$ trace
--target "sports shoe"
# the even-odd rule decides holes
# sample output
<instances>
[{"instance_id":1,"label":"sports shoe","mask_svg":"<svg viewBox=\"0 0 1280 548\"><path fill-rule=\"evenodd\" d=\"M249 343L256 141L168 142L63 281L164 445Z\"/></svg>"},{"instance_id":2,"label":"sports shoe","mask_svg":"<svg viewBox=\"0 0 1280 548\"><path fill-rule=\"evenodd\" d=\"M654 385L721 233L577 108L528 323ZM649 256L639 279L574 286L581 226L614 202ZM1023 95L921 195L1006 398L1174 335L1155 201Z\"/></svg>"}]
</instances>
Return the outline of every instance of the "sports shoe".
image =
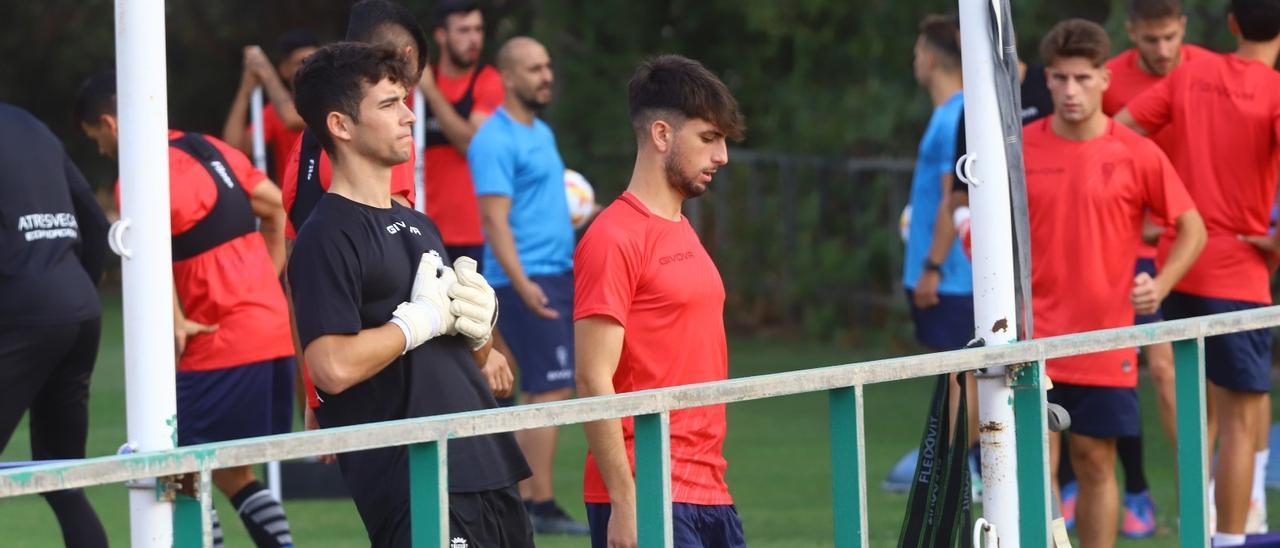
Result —
<instances>
[{"instance_id":1,"label":"sports shoe","mask_svg":"<svg viewBox=\"0 0 1280 548\"><path fill-rule=\"evenodd\" d=\"M1078 488L1077 483L1073 481L1061 487L1060 491L1061 497L1061 511L1065 525L1068 530L1074 529L1075 521L1075 508L1077 500Z\"/></svg>"},{"instance_id":2,"label":"sports shoe","mask_svg":"<svg viewBox=\"0 0 1280 548\"><path fill-rule=\"evenodd\" d=\"M527 505L529 518L535 534L562 535L590 535L590 529L587 524L576 521L552 500L544 503Z\"/></svg>"},{"instance_id":3,"label":"sports shoe","mask_svg":"<svg viewBox=\"0 0 1280 548\"><path fill-rule=\"evenodd\" d=\"M1124 511L1121 532L1125 537L1134 539L1150 537L1156 532L1155 510L1154 503L1149 491L1145 490L1136 494L1125 493L1123 503Z\"/></svg>"},{"instance_id":4,"label":"sports shoe","mask_svg":"<svg viewBox=\"0 0 1280 548\"><path fill-rule=\"evenodd\" d=\"M888 476L882 483L882 489L888 492L903 494L907 493L911 487L917 463L919 449L913 449L899 459L890 472Z\"/></svg>"}]
</instances>

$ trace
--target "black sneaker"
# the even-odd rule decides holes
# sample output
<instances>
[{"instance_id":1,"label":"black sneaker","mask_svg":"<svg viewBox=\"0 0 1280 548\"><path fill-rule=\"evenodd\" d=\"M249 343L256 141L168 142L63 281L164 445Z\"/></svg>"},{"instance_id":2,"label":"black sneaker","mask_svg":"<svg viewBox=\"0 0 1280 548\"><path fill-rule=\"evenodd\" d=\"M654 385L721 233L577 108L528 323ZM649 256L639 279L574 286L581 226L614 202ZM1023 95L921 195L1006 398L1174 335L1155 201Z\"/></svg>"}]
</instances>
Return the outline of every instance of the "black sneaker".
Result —
<instances>
[{"instance_id":1,"label":"black sneaker","mask_svg":"<svg viewBox=\"0 0 1280 548\"><path fill-rule=\"evenodd\" d=\"M590 535L590 529L588 525L574 520L563 509L553 502L549 502L544 505L531 505L529 516L531 524L535 533L551 535Z\"/></svg>"}]
</instances>

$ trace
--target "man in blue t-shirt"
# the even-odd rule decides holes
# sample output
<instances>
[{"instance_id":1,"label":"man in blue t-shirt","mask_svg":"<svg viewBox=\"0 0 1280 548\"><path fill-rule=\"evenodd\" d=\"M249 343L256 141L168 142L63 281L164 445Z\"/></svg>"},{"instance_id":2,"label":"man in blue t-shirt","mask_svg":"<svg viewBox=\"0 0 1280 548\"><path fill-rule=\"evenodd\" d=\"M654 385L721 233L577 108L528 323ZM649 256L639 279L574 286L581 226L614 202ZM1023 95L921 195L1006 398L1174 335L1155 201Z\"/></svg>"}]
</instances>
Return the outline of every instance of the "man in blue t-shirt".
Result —
<instances>
[{"instance_id":1,"label":"man in blue t-shirt","mask_svg":"<svg viewBox=\"0 0 1280 548\"><path fill-rule=\"evenodd\" d=\"M498 329L520 371L521 390L528 404L570 399L574 385L573 266L574 237L564 185L564 167L551 129L536 116L550 103L553 78L549 56L543 45L525 36L510 39L499 51L496 62L505 86L505 102L475 133L466 153L479 201L485 236L484 275L495 289L499 303ZM551 427L518 432L516 437L534 474L519 486L536 533L588 534L586 524L575 522L555 503L551 477L558 429Z\"/></svg>"},{"instance_id":2,"label":"man in blue t-shirt","mask_svg":"<svg viewBox=\"0 0 1280 548\"><path fill-rule=\"evenodd\" d=\"M952 172L955 153L957 124L963 111L958 26L953 18L929 17L922 23L920 36L915 47L914 70L917 81L929 92L935 108L920 145L910 193L910 214L904 262L904 281L918 341L932 351L954 350L963 347L973 335L972 273L970 265L956 241L956 232L945 203L952 189Z\"/></svg>"}]
</instances>

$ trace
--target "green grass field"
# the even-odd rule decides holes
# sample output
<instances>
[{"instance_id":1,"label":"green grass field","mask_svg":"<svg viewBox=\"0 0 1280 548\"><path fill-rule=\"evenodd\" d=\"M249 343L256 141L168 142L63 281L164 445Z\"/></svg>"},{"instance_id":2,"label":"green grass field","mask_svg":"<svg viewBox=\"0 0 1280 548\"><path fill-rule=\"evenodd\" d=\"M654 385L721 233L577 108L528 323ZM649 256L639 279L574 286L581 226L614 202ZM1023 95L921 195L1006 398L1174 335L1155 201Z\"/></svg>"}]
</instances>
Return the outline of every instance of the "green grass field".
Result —
<instances>
[{"instance_id":1,"label":"green grass field","mask_svg":"<svg viewBox=\"0 0 1280 548\"><path fill-rule=\"evenodd\" d=\"M744 523L749 544L754 547L831 546L830 468L826 394L813 394L730 405L727 450L729 482ZM918 443L931 386L930 380L922 379L867 387L865 401L871 539L874 546L892 545L896 540L906 496L886 494L877 487L899 456ZM104 321L103 345L93 383L91 429L87 447L91 456L113 454L125 435L122 342L119 300L109 300ZM736 377L854 362L887 356L886 348L855 348L739 338L731 343L731 372ZM354 505L347 501L287 501L285 505L298 547L367 545ZM1154 397L1145 381L1141 393L1145 418L1147 471L1159 509L1160 531L1154 539L1121 542L1121 546L1166 546L1176 541L1173 452L1156 424ZM56 521L40 497L23 497L16 499L0 499L0 526L5 547L43 547L61 544ZM556 488L563 506L580 520L584 515L580 494L585 442L580 427L563 428L556 466ZM128 545L127 497L124 487L112 484L87 490L116 546ZM252 545L226 499L215 495L229 547ZM0 460L26 460L29 456L26 424L22 425ZM566 547L587 545L584 538L539 537L539 546ZM1271 504L1270 523L1278 525L1278 502Z\"/></svg>"}]
</instances>

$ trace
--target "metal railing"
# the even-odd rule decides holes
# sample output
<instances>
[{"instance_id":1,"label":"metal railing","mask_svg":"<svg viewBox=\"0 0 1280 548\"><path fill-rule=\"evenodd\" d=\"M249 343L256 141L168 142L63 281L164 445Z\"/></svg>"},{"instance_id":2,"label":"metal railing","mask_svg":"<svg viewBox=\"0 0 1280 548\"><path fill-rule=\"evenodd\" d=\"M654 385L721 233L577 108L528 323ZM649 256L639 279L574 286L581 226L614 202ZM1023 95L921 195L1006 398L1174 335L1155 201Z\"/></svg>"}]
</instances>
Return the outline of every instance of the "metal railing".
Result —
<instances>
[{"instance_id":1,"label":"metal railing","mask_svg":"<svg viewBox=\"0 0 1280 548\"><path fill-rule=\"evenodd\" d=\"M634 416L639 533L641 547L671 547L669 413L674 410L822 391L829 391L832 464L832 504L836 547L868 546L864 435L863 392L864 385L1005 365L1010 365L1016 417L1021 546L1047 546L1050 520L1047 439L1042 370L1046 359L1173 341L1176 366L1180 542L1183 547L1208 546L1207 482L1203 339L1208 336L1280 326L1280 306L1020 342L1012 344L763 375L610 396L386 422L184 447L168 451L103 457L0 471L0 497L159 478L154 485L158 496L173 496L172 476L198 473L198 498L180 496L175 511L175 546L207 546L210 536L206 519L212 469L394 446L408 446L413 545L421 547L448 546L447 450L450 439Z\"/></svg>"}]
</instances>

